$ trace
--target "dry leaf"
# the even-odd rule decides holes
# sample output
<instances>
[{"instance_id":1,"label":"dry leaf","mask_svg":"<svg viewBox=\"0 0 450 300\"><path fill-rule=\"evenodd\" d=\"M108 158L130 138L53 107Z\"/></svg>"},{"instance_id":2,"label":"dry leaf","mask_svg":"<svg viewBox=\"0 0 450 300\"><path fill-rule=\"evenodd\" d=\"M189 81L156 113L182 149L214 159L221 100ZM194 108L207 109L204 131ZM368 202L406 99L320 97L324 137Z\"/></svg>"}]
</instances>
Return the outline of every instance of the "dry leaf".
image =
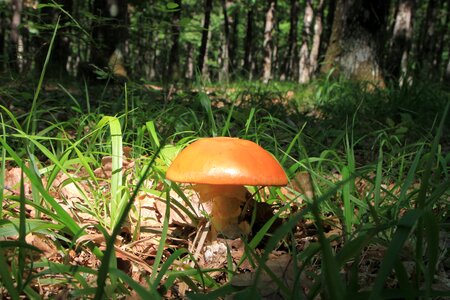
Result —
<instances>
[{"instance_id":1,"label":"dry leaf","mask_svg":"<svg viewBox=\"0 0 450 300\"><path fill-rule=\"evenodd\" d=\"M192 222L188 215L182 210L177 206L173 204L171 204L169 216L169 224L175 224L173 223L190 225L193 223ZM165 201L160 199L156 199L155 203L155 207L158 215L157 217L161 224L162 224L164 220L163 220L167 206Z\"/></svg>"},{"instance_id":2,"label":"dry leaf","mask_svg":"<svg viewBox=\"0 0 450 300\"><path fill-rule=\"evenodd\" d=\"M45 257L49 258L50 257L57 253L57 249L52 240L48 237L44 235L35 233L32 233L27 235L25 239L27 243L32 245L41 250Z\"/></svg>"},{"instance_id":3,"label":"dry leaf","mask_svg":"<svg viewBox=\"0 0 450 300\"><path fill-rule=\"evenodd\" d=\"M10 169L5 172L4 183L4 193L7 191L13 192L15 194L20 194L20 187L21 175L22 171L21 168L16 167ZM25 177L25 173L24 175L24 186L25 196L31 194L31 190L29 180Z\"/></svg>"},{"instance_id":4,"label":"dry leaf","mask_svg":"<svg viewBox=\"0 0 450 300\"><path fill-rule=\"evenodd\" d=\"M85 197L81 191L80 192L81 186L76 187L78 186L72 181L74 180L70 181L71 180L67 174L60 174L53 182L52 186L58 189L61 196L68 200L74 200L78 201L79 200L83 200Z\"/></svg>"},{"instance_id":5,"label":"dry leaf","mask_svg":"<svg viewBox=\"0 0 450 300\"><path fill-rule=\"evenodd\" d=\"M295 262L289 254L283 254L283 255L270 259L264 264L292 293L297 279L294 270L294 264ZM283 299L283 296L278 286L269 274L264 271L261 271L258 282L256 282L257 287L262 299ZM232 285L240 287L248 287L255 284L256 274L255 272L246 272L248 273L239 274L234 276L231 281ZM302 288L306 288L310 286L310 282L303 274L297 283L301 285ZM303 291L299 289L298 293L303 293Z\"/></svg>"},{"instance_id":6,"label":"dry leaf","mask_svg":"<svg viewBox=\"0 0 450 300\"><path fill-rule=\"evenodd\" d=\"M304 195L309 199L313 199L314 195L314 191L310 175L309 173L304 171L305 172L298 172L295 176L295 177L291 182L293 189L300 193Z\"/></svg>"},{"instance_id":7,"label":"dry leaf","mask_svg":"<svg viewBox=\"0 0 450 300\"><path fill-rule=\"evenodd\" d=\"M94 170L94 174L99 178L111 178L112 174L112 156L104 156L102 159L102 165L101 167ZM122 171L125 171L132 168L134 165L134 161L128 158L127 155L129 155L131 150L127 147L123 150L125 155L123 155L122 162Z\"/></svg>"}]
</instances>

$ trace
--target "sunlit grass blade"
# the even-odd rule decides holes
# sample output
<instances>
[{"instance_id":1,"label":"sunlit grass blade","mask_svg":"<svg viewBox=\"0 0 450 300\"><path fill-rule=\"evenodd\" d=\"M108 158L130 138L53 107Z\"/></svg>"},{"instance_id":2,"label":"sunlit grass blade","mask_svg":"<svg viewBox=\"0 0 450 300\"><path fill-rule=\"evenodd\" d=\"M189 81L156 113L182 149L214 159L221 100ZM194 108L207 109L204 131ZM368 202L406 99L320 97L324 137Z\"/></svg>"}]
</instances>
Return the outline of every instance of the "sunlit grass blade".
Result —
<instances>
[{"instance_id":1,"label":"sunlit grass blade","mask_svg":"<svg viewBox=\"0 0 450 300\"><path fill-rule=\"evenodd\" d=\"M146 123L146 127L150 137L150 141L153 149L156 149L160 147L160 144L157 132L154 121L152 120L147 122Z\"/></svg>"},{"instance_id":2,"label":"sunlit grass blade","mask_svg":"<svg viewBox=\"0 0 450 300\"><path fill-rule=\"evenodd\" d=\"M197 96L200 103L207 115L211 131L211 136L217 136L218 131L213 112L212 110L211 101L209 97L205 92L201 91Z\"/></svg>"},{"instance_id":3,"label":"sunlit grass blade","mask_svg":"<svg viewBox=\"0 0 450 300\"><path fill-rule=\"evenodd\" d=\"M170 208L171 198L169 192L169 190L167 190L166 195L166 212L165 210L163 225L160 238L161 242L159 243L153 266L155 270L159 268L159 265L161 261L166 244L165 242L167 237L168 228L170 215ZM156 279L158 274L157 272L153 272L150 277L149 281L154 289L156 289L157 284Z\"/></svg>"},{"instance_id":4,"label":"sunlit grass blade","mask_svg":"<svg viewBox=\"0 0 450 300\"><path fill-rule=\"evenodd\" d=\"M221 134L221 136L229 136L229 130L231 126L231 118L232 118L235 106L234 103L233 103L229 109L228 112L227 118L224 125L223 126Z\"/></svg>"},{"instance_id":5,"label":"sunlit grass blade","mask_svg":"<svg viewBox=\"0 0 450 300\"><path fill-rule=\"evenodd\" d=\"M158 148L147 165L141 177L137 183L130 198L127 202L123 210L119 216L111 234L107 240L106 245L106 250L104 253L98 273L97 282L98 287L95 294L94 299L99 300L103 299L105 291L104 287L108 275L111 257L113 258L114 244L119 233L121 229L121 227L133 205L136 197L154 164L155 160L158 156L164 143Z\"/></svg>"},{"instance_id":6,"label":"sunlit grass blade","mask_svg":"<svg viewBox=\"0 0 450 300\"><path fill-rule=\"evenodd\" d=\"M41 181L34 172L27 167L24 162L16 153L11 147L2 140L0 140L4 148L7 152L12 158L18 166L22 169L26 176L32 183L34 188L36 188L44 199L56 212L54 220L68 227L69 230L74 234L79 234L81 229L78 225L65 210L61 206L48 192L43 186Z\"/></svg>"},{"instance_id":7,"label":"sunlit grass blade","mask_svg":"<svg viewBox=\"0 0 450 300\"><path fill-rule=\"evenodd\" d=\"M123 159L122 134L121 125L118 119L114 117L104 117L108 123L110 128L111 142L111 150L112 166L110 200L110 204L109 208L111 220L111 228L117 225L118 218L122 213L124 207L126 203L127 199L123 197L123 186L122 182L123 172L122 167L123 163Z\"/></svg>"},{"instance_id":8,"label":"sunlit grass blade","mask_svg":"<svg viewBox=\"0 0 450 300\"><path fill-rule=\"evenodd\" d=\"M243 133L245 139L246 135L247 136L250 129L251 124L255 114L256 110L254 107L252 107L248 115L245 125L244 130L245 128L244 135Z\"/></svg>"}]
</instances>

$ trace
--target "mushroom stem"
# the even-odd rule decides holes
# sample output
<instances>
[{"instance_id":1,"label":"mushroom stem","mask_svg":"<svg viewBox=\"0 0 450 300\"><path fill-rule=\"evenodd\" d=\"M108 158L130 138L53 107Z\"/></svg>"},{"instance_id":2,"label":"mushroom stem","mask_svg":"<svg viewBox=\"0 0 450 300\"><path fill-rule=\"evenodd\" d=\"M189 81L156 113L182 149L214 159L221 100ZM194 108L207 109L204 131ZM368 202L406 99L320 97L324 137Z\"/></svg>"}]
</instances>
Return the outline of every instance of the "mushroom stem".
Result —
<instances>
[{"instance_id":1,"label":"mushroom stem","mask_svg":"<svg viewBox=\"0 0 450 300\"><path fill-rule=\"evenodd\" d=\"M220 185L198 184L194 186L194 190L198 192L200 199L200 203L210 204L210 212L212 227L211 239L214 240L217 234L220 233L229 238L235 238L248 233L249 229L248 226L242 226L238 220L242 210L241 206L246 202L246 197L247 189L241 185Z\"/></svg>"}]
</instances>

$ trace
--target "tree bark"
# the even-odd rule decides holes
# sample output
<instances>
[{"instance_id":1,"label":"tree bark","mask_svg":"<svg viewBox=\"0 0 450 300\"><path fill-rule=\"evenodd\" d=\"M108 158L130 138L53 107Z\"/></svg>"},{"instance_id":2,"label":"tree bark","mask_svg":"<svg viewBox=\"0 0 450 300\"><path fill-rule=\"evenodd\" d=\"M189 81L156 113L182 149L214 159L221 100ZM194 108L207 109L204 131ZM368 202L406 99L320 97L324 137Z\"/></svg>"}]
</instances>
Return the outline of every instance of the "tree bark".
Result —
<instances>
[{"instance_id":1,"label":"tree bark","mask_svg":"<svg viewBox=\"0 0 450 300\"><path fill-rule=\"evenodd\" d=\"M311 37L311 26L313 19L314 15L311 0L306 0L302 34L302 43L300 48L299 59L299 83L308 83L310 80L310 71L309 50L309 41Z\"/></svg>"},{"instance_id":2,"label":"tree bark","mask_svg":"<svg viewBox=\"0 0 450 300\"><path fill-rule=\"evenodd\" d=\"M251 7L248 7L247 15L246 34L244 44L244 59L243 70L248 79L252 79L252 70L251 65L252 67L253 49L253 19L254 17L253 6L249 6Z\"/></svg>"},{"instance_id":3,"label":"tree bark","mask_svg":"<svg viewBox=\"0 0 450 300\"><path fill-rule=\"evenodd\" d=\"M276 4L276 0L268 0L268 7L266 13L265 23L264 30L264 38L263 45L264 51L263 68L262 83L268 83L272 76L272 66L273 44L273 38L272 34L274 26L275 10Z\"/></svg>"},{"instance_id":4,"label":"tree bark","mask_svg":"<svg viewBox=\"0 0 450 300\"><path fill-rule=\"evenodd\" d=\"M231 21L228 14L228 9L232 2L228 0L221 0L223 14L224 26L223 24L224 32L224 37L222 45L222 53L221 57L222 63L222 69L219 73L219 81L224 81L228 82L229 77L230 59L230 23Z\"/></svg>"},{"instance_id":5,"label":"tree bark","mask_svg":"<svg viewBox=\"0 0 450 300\"><path fill-rule=\"evenodd\" d=\"M6 36L5 38L6 32L6 25L7 27L6 20L6 4L4 3L0 3L0 73L8 67L5 65L6 61L6 46L5 48L6 42Z\"/></svg>"},{"instance_id":6,"label":"tree bark","mask_svg":"<svg viewBox=\"0 0 450 300\"><path fill-rule=\"evenodd\" d=\"M238 47L238 42L239 34L238 27L240 18L239 17L240 7L241 3L234 3L233 11L230 15L229 21L231 30L230 31L230 47L229 52L231 75L235 74L237 65L236 56L237 51Z\"/></svg>"},{"instance_id":7,"label":"tree bark","mask_svg":"<svg viewBox=\"0 0 450 300\"><path fill-rule=\"evenodd\" d=\"M316 8L314 24L314 33L312 43L309 60L310 62L310 77L312 77L318 68L318 62L320 47L321 40L323 28L322 20L323 12L323 8L324 0L319 0Z\"/></svg>"},{"instance_id":8,"label":"tree bark","mask_svg":"<svg viewBox=\"0 0 450 300\"><path fill-rule=\"evenodd\" d=\"M211 0L205 0L204 13L203 29L200 49L199 52L197 68L201 75L203 75L206 54L207 54L208 41L210 21L211 14L213 1Z\"/></svg>"},{"instance_id":9,"label":"tree bark","mask_svg":"<svg viewBox=\"0 0 450 300\"><path fill-rule=\"evenodd\" d=\"M350 0L338 0L335 11L332 31L321 72L328 73L333 70L335 76L343 76L348 79L365 81L381 87L385 87L380 65L380 53L383 43L382 38L385 28L386 18L389 6L389 2L384 0L362 1Z\"/></svg>"},{"instance_id":10,"label":"tree bark","mask_svg":"<svg viewBox=\"0 0 450 300\"><path fill-rule=\"evenodd\" d=\"M24 44L23 37L19 29L21 22L23 6L22 0L13 0L11 4L12 10L12 14L10 34L10 44L9 51L10 67L14 72L20 73L23 71L24 63Z\"/></svg>"},{"instance_id":11,"label":"tree bark","mask_svg":"<svg viewBox=\"0 0 450 300\"><path fill-rule=\"evenodd\" d=\"M409 53L411 48L411 43L413 24L412 25L414 6L415 8L415 0L399 0L396 13L394 27L392 35L392 41L390 54L387 68L395 79L399 79L401 85L408 72Z\"/></svg>"},{"instance_id":12,"label":"tree bark","mask_svg":"<svg viewBox=\"0 0 450 300\"><path fill-rule=\"evenodd\" d=\"M441 23L441 27L438 34L437 39L436 51L434 52L434 56L433 61L437 62L436 63L436 67L440 70L445 69L445 62L442 64L444 48L446 46L446 42L448 43L449 39L450 19L450 0L442 0L441 3L440 14L439 19L445 21ZM442 77L443 73L440 71L440 76Z\"/></svg>"},{"instance_id":13,"label":"tree bark","mask_svg":"<svg viewBox=\"0 0 450 300\"><path fill-rule=\"evenodd\" d=\"M185 74L186 79L192 79L194 76L194 66L193 51L193 47L191 43L188 43L187 45L187 49L186 54L187 52L186 71L186 76Z\"/></svg>"},{"instance_id":14,"label":"tree bark","mask_svg":"<svg viewBox=\"0 0 450 300\"><path fill-rule=\"evenodd\" d=\"M297 33L298 17L299 5L298 0L291 0L290 9L290 25L288 39L288 48L284 58L280 80L284 80L292 77L292 70L295 53L297 46Z\"/></svg>"},{"instance_id":15,"label":"tree bark","mask_svg":"<svg viewBox=\"0 0 450 300\"><path fill-rule=\"evenodd\" d=\"M173 81L179 78L180 73L179 66L179 44L180 28L181 10L182 0L175 0L175 2L178 6L178 9L173 13L172 18L172 45L170 50L169 59L166 77L167 81Z\"/></svg>"}]
</instances>

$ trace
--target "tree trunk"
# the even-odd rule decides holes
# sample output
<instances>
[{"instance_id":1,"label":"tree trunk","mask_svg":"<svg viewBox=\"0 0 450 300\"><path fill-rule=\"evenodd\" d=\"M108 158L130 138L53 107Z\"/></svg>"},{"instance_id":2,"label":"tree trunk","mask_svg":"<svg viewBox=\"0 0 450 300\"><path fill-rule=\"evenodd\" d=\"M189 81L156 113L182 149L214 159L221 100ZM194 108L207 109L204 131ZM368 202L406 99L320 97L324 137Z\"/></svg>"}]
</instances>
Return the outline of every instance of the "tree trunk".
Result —
<instances>
[{"instance_id":1,"label":"tree trunk","mask_svg":"<svg viewBox=\"0 0 450 300\"><path fill-rule=\"evenodd\" d=\"M299 55L299 83L308 83L310 80L310 71L309 50L309 41L311 37L311 25L313 20L314 14L313 12L311 0L306 0L305 10L304 17L302 35L302 42Z\"/></svg>"},{"instance_id":2,"label":"tree trunk","mask_svg":"<svg viewBox=\"0 0 450 300\"><path fill-rule=\"evenodd\" d=\"M172 46L170 50L169 59L166 77L167 81L173 81L179 78L180 73L179 66L179 42L180 30L181 8L182 0L175 0L175 2L178 6L177 11L173 12L172 19Z\"/></svg>"},{"instance_id":3,"label":"tree trunk","mask_svg":"<svg viewBox=\"0 0 450 300\"><path fill-rule=\"evenodd\" d=\"M157 73L159 73L157 71L159 67L158 63L159 61L158 56L159 58L159 50L157 46L155 45L158 45L160 41L159 35L156 33L151 35L155 38L152 39L152 41L155 46L153 46L152 56L151 63L152 66L150 70L150 78L153 79L158 79Z\"/></svg>"},{"instance_id":4,"label":"tree trunk","mask_svg":"<svg viewBox=\"0 0 450 300\"><path fill-rule=\"evenodd\" d=\"M244 58L243 71L247 74L247 78L251 79L252 71L251 65L253 56L253 23L253 19L254 15L253 6L248 7L247 15L246 34L244 44Z\"/></svg>"},{"instance_id":5,"label":"tree trunk","mask_svg":"<svg viewBox=\"0 0 450 300\"><path fill-rule=\"evenodd\" d=\"M265 23L264 30L264 38L263 45L264 51L263 68L263 72L262 79L263 83L268 83L272 76L272 63L273 47L273 43L272 34L274 26L274 18L275 12L276 0L268 0L268 7L266 13Z\"/></svg>"},{"instance_id":6,"label":"tree trunk","mask_svg":"<svg viewBox=\"0 0 450 300\"><path fill-rule=\"evenodd\" d=\"M0 3L0 73L5 70L6 70L7 67L5 63L6 61L6 46L5 48L6 42L6 36L5 38L6 32L6 25L7 27L6 20L6 4L4 3Z\"/></svg>"},{"instance_id":7,"label":"tree trunk","mask_svg":"<svg viewBox=\"0 0 450 300\"><path fill-rule=\"evenodd\" d=\"M341 75L349 79L356 80L361 80L382 87L384 86L384 79L381 73L380 62L380 53L383 43L382 38L385 28L385 22L389 6L389 2L384 0L364 1L346 0L338 0L335 11L332 31L328 48L325 55L325 59L321 69L322 73L328 73L333 69L336 76Z\"/></svg>"},{"instance_id":8,"label":"tree trunk","mask_svg":"<svg viewBox=\"0 0 450 300\"><path fill-rule=\"evenodd\" d=\"M233 3L228 0L221 0L223 14L224 24L224 37L222 45L222 53L221 57L222 63L222 69L219 73L219 81L224 81L228 82L229 77L230 59L230 19L228 13L228 7Z\"/></svg>"},{"instance_id":9,"label":"tree trunk","mask_svg":"<svg viewBox=\"0 0 450 300\"><path fill-rule=\"evenodd\" d=\"M387 67L394 78L399 79L401 84L407 75L408 69L408 61L411 45L412 31L413 27L412 20L415 3L415 0L399 0L396 13L392 39L391 49Z\"/></svg>"},{"instance_id":10,"label":"tree trunk","mask_svg":"<svg viewBox=\"0 0 450 300\"><path fill-rule=\"evenodd\" d=\"M291 0L290 9L290 25L288 39L288 48L284 58L280 80L284 80L292 77L292 69L297 43L297 33L298 17L299 5L298 0Z\"/></svg>"},{"instance_id":11,"label":"tree trunk","mask_svg":"<svg viewBox=\"0 0 450 300\"><path fill-rule=\"evenodd\" d=\"M11 23L9 52L10 68L14 71L18 73L23 72L24 62L24 44L23 37L19 29L21 22L23 6L22 0L13 0L11 5L12 9L12 16Z\"/></svg>"},{"instance_id":12,"label":"tree trunk","mask_svg":"<svg viewBox=\"0 0 450 300\"><path fill-rule=\"evenodd\" d=\"M202 34L201 44L199 52L197 68L201 75L203 75L205 60L206 54L207 56L207 51L209 31L210 21L211 14L213 1L211 0L205 0L204 13L203 31Z\"/></svg>"},{"instance_id":13,"label":"tree trunk","mask_svg":"<svg viewBox=\"0 0 450 300\"><path fill-rule=\"evenodd\" d=\"M435 51L433 60L436 61L436 66L440 71L446 67L444 63L446 62L442 63L444 48L446 46L446 42L448 42L450 25L450 0L444 1L441 1L440 15L439 19L445 21L441 23L441 27L437 39L436 51ZM442 77L443 73L439 72L441 77Z\"/></svg>"},{"instance_id":14,"label":"tree trunk","mask_svg":"<svg viewBox=\"0 0 450 300\"><path fill-rule=\"evenodd\" d=\"M238 28L240 17L239 19L239 14L240 10L239 3L235 3L233 9L232 13L228 15L230 15L229 21L231 30L230 31L230 47L229 52L231 75L235 74L237 66L236 55L238 47L238 43L239 33Z\"/></svg>"},{"instance_id":15,"label":"tree trunk","mask_svg":"<svg viewBox=\"0 0 450 300\"><path fill-rule=\"evenodd\" d=\"M202 74L202 78L205 82L206 81L210 80L210 75L209 70L208 59L210 54L208 50L207 48L205 53L204 58L203 68L201 74ZM212 31L210 30L208 30L207 39L207 45L209 45L211 40L212 35Z\"/></svg>"},{"instance_id":16,"label":"tree trunk","mask_svg":"<svg viewBox=\"0 0 450 300\"><path fill-rule=\"evenodd\" d=\"M194 76L194 66L193 51L193 47L191 43L187 43L187 53L186 72L186 76L185 74L186 79L192 79Z\"/></svg>"},{"instance_id":17,"label":"tree trunk","mask_svg":"<svg viewBox=\"0 0 450 300\"><path fill-rule=\"evenodd\" d=\"M275 35L273 36L272 41L273 46L272 55L272 65L271 70L272 68L271 74L271 78L275 77L276 75L275 71L279 69L279 68L278 49L279 51L278 43L279 41L280 40L275 37L279 36L279 28L278 23L275 23L274 26Z\"/></svg>"},{"instance_id":18,"label":"tree trunk","mask_svg":"<svg viewBox=\"0 0 450 300\"><path fill-rule=\"evenodd\" d=\"M130 68L139 73L144 74L145 78L151 80L151 76L153 65L152 66L153 51L153 47L154 43L153 39L153 35L151 31L143 31L145 15L141 15L137 17L137 24L136 24L138 32L142 32L142 35L136 35L136 48L140 50L140 54L134 59L132 64L130 64Z\"/></svg>"},{"instance_id":19,"label":"tree trunk","mask_svg":"<svg viewBox=\"0 0 450 300\"><path fill-rule=\"evenodd\" d=\"M322 21L324 0L320 0L316 8L314 26L314 33L312 43L309 60L310 62L310 77L312 77L318 68L318 62L320 47L321 40L323 27Z\"/></svg>"}]
</instances>

